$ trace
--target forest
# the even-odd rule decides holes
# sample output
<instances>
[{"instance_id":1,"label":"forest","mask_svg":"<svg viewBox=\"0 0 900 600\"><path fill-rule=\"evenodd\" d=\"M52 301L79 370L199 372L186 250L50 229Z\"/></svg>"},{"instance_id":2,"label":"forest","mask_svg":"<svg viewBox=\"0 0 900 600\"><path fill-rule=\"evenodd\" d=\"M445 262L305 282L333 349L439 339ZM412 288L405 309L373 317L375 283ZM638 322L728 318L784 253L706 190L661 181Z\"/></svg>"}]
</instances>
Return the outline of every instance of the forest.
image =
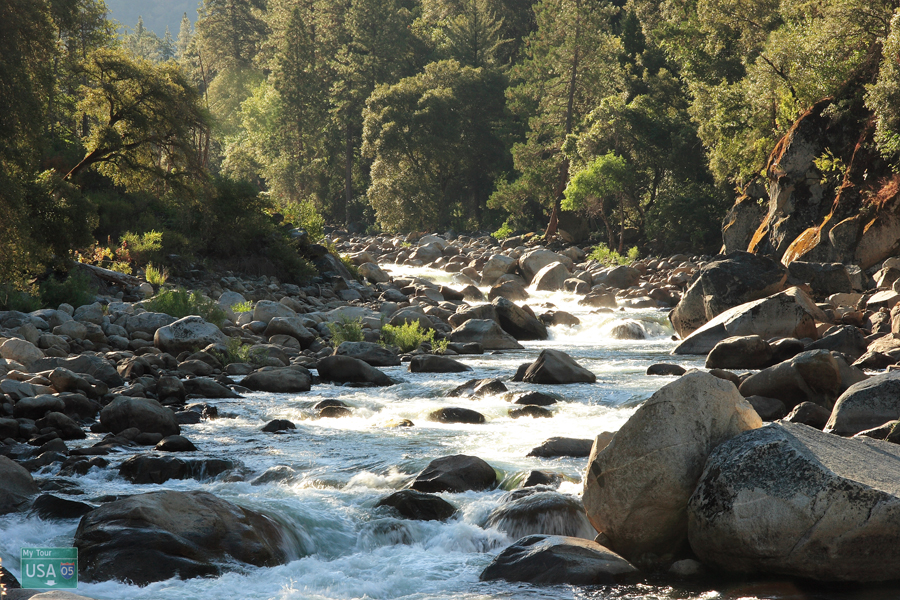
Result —
<instances>
[{"instance_id":1,"label":"forest","mask_svg":"<svg viewBox=\"0 0 900 600\"><path fill-rule=\"evenodd\" d=\"M315 242L328 224L359 233L426 231L488 231L500 238L521 230L555 234L563 212L590 223L597 242L619 250L636 245L645 253L717 251L722 243L722 218L737 196L765 170L769 155L797 118L822 98L833 96L832 115L872 129L877 153L896 171L900 162L900 1L886 0L202 0L196 15L184 14L178 34L111 22L103 0L4 0L0 14L0 281L19 286L73 259L129 269L173 255L197 257L231 269L263 259L289 277L302 278L305 266L291 247L284 222L304 228ZM827 150L815 162L820 173L840 172L842 157Z\"/></svg>"}]
</instances>

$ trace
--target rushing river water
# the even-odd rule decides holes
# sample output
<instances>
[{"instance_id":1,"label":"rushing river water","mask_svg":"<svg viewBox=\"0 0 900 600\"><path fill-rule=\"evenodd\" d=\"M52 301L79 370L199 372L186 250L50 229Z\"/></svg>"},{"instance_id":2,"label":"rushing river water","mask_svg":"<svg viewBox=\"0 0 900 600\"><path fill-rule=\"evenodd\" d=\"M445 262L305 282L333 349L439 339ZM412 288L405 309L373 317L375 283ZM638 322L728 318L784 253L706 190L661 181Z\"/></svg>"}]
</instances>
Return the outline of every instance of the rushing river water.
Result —
<instances>
[{"instance_id":1,"label":"rushing river water","mask_svg":"<svg viewBox=\"0 0 900 600\"><path fill-rule=\"evenodd\" d=\"M644 399L673 378L645 376L646 367L656 362L674 362L687 368L702 367L702 358L668 356L673 344L664 311L646 309L593 315L569 294L534 293L528 303L535 309L548 302L581 318L581 325L552 327L549 341L525 343L525 350L461 357L475 372L456 374L410 374L404 365L382 370L406 383L385 388L360 389L321 384L301 395L252 393L240 399L211 401L225 417L182 428L204 456L233 458L242 464L242 479L169 481L162 485L133 485L118 477L116 465L131 454L111 455L112 466L104 470L93 469L75 482L83 493L70 498L88 500L109 494L124 495L167 489L206 491L272 516L293 530L304 555L276 568L243 567L215 579L171 580L141 588L114 582L80 585L77 593L100 599L254 600L259 599L481 599L485 598L596 599L656 598L660 599L777 598L785 600L823 598L898 598L900 592L883 589L808 589L800 584L769 581L737 584L711 581L677 584L665 581L615 587L535 586L477 580L480 572L500 550L514 541L498 530L485 527L485 521L507 490L515 488L530 469L550 470L566 476L559 491L579 497L586 458L525 458L530 450L551 436L591 438L602 431L616 431ZM479 456L503 474L500 490L441 495L460 509L448 523L401 520L374 506L379 499L402 487L432 459L455 453ZM474 400L446 397L447 392L470 378L508 377L546 347L562 349L599 377L595 385L539 386L506 382L511 391L540 390L559 396L551 419L509 418L510 405L501 395ZM35 517L8 515L0 518L0 559L18 577L21 546L70 546L78 521L42 521ZM484 413L488 422L480 425L445 425L426 421L427 412L446 406L463 406ZM353 417L314 420L313 404L325 398L341 399L353 408ZM645 341L620 341L609 338L609 328L625 319L637 319L650 335ZM273 418L291 419L298 429L283 435L264 434L259 428ZM439 271L393 266L393 273L449 281L449 276ZM397 417L413 420L414 428L387 428L382 424ZM69 445L93 445L101 436L89 433L89 438ZM278 477L256 478L274 467ZM38 479L55 476L54 470L37 474Z\"/></svg>"}]
</instances>

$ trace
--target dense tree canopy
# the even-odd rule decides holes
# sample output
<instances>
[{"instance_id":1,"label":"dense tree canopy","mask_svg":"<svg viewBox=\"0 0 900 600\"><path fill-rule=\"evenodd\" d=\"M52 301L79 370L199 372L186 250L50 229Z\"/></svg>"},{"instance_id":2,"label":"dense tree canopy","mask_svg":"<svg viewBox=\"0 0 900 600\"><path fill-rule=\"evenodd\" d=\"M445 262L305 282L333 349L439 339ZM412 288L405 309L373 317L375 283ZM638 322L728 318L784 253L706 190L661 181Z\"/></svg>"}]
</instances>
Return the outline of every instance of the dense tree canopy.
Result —
<instances>
[{"instance_id":1,"label":"dense tree canopy","mask_svg":"<svg viewBox=\"0 0 900 600\"><path fill-rule=\"evenodd\" d=\"M0 280L22 278L95 242L115 245L125 236L159 230L168 250L229 256L278 238L267 217L279 211L294 221L396 231L415 229L532 229L555 233L560 209L577 210L592 226L596 238L620 250L637 243L646 251L718 249L720 219L740 188L757 178L776 144L803 112L825 97L844 98L831 111L857 111L848 121L874 130L872 145L889 164L900 169L900 17L898 0L378 0L203 0L196 15L183 15L178 33L149 31L142 21L121 28L109 20L103 0L8 0L0 4L0 248ZM232 245L215 231L233 226Z\"/></svg>"}]
</instances>

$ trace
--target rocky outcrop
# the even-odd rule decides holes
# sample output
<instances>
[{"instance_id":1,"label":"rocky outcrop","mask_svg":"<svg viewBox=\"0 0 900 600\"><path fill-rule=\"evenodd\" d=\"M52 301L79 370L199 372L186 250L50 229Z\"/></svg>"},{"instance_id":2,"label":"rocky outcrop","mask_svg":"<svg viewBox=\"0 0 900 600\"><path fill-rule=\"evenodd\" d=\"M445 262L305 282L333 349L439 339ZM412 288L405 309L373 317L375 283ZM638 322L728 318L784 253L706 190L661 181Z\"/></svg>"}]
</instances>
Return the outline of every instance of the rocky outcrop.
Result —
<instances>
[{"instance_id":1,"label":"rocky outcrop","mask_svg":"<svg viewBox=\"0 0 900 600\"><path fill-rule=\"evenodd\" d=\"M79 576L83 581L94 582L110 580L128 581L141 586L175 577L184 579L219 575L227 560L258 566L274 566L285 563L300 550L290 546L286 535L275 521L255 511L243 508L204 492L161 491L133 496L104 505L83 517L75 534L74 545L79 551Z\"/></svg>"},{"instance_id":2,"label":"rocky outcrop","mask_svg":"<svg viewBox=\"0 0 900 600\"><path fill-rule=\"evenodd\" d=\"M770 425L741 435L722 444L710 455L689 506L689 538L691 547L702 562L727 571L777 573L826 581L880 581L897 578L900 567L900 549L895 541L900 533L900 446L865 438L845 439L804 426L784 423Z\"/></svg>"},{"instance_id":3,"label":"rocky outcrop","mask_svg":"<svg viewBox=\"0 0 900 600\"><path fill-rule=\"evenodd\" d=\"M741 433L762 426L760 418L732 384L703 372L692 372L660 389L636 411L602 451L592 452L585 480L583 498L588 518L596 529L606 535L612 549L632 561L646 561L649 555L660 557L682 551L687 540L687 506L707 458L716 446Z\"/></svg>"},{"instance_id":4,"label":"rocky outcrop","mask_svg":"<svg viewBox=\"0 0 900 600\"><path fill-rule=\"evenodd\" d=\"M673 354L708 354L716 344L729 337L757 335L767 339L775 337L808 338L815 340L818 336L816 326L817 321L826 321L826 316L801 289L794 287L769 297L741 304L723 312L689 335L673 350Z\"/></svg>"},{"instance_id":5,"label":"rocky outcrop","mask_svg":"<svg viewBox=\"0 0 900 600\"><path fill-rule=\"evenodd\" d=\"M677 305L670 314L670 319L678 335L683 339L717 316L729 309L751 301L767 297L784 289L787 279L787 270L772 259L743 252L733 252L721 260L711 262L701 268L697 276Z\"/></svg>"},{"instance_id":6,"label":"rocky outcrop","mask_svg":"<svg viewBox=\"0 0 900 600\"><path fill-rule=\"evenodd\" d=\"M503 550L479 576L482 581L501 579L509 581L545 584L595 585L615 583L637 573L637 569L620 556L595 542L573 537L541 535L529 535Z\"/></svg>"}]
</instances>

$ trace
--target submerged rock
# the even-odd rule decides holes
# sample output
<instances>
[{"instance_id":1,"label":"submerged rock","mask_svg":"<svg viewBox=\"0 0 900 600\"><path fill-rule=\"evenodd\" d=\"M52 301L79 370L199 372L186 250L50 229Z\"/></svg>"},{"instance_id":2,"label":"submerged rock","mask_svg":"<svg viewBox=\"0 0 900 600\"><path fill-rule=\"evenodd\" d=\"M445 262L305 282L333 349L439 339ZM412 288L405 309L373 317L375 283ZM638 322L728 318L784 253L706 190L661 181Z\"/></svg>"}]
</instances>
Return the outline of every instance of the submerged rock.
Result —
<instances>
[{"instance_id":1,"label":"submerged rock","mask_svg":"<svg viewBox=\"0 0 900 600\"><path fill-rule=\"evenodd\" d=\"M582 503L576 498L553 491L546 491L536 488L528 487L509 494L511 498L492 511L487 520L486 527L492 527L502 531L514 539L534 534L569 536L593 540L597 533L587 519Z\"/></svg>"},{"instance_id":2,"label":"submerged rock","mask_svg":"<svg viewBox=\"0 0 900 600\"><path fill-rule=\"evenodd\" d=\"M400 490L380 500L375 506L390 506L399 512L403 517L414 520L429 520L444 521L450 518L456 513L456 509L452 504L433 494L424 493L414 490Z\"/></svg>"}]
</instances>

